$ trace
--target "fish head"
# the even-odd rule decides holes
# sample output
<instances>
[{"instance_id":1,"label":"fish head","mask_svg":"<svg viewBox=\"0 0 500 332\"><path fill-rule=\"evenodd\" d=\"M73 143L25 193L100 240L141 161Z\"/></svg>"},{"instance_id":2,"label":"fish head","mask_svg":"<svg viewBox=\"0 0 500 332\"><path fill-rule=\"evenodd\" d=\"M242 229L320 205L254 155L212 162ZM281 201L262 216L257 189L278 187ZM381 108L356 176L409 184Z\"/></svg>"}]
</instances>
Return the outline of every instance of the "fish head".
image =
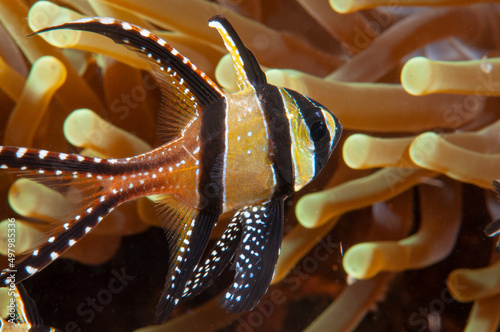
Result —
<instances>
[{"instance_id":1,"label":"fish head","mask_svg":"<svg viewBox=\"0 0 500 332\"><path fill-rule=\"evenodd\" d=\"M288 89L280 88L285 103L285 107L289 122L290 130L292 158L294 173L294 190L298 191L318 175L324 167L335 149L338 143L342 133L342 126L336 117L331 111L321 104L295 91Z\"/></svg>"}]
</instances>

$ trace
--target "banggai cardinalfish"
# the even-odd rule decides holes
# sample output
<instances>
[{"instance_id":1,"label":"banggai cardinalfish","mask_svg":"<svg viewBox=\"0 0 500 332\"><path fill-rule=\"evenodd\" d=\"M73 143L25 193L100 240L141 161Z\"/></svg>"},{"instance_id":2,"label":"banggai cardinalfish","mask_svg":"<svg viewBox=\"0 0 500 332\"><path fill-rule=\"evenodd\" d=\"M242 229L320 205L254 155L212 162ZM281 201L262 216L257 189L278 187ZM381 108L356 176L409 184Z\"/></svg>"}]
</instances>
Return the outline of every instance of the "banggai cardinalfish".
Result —
<instances>
[{"instance_id":1,"label":"banggai cardinalfish","mask_svg":"<svg viewBox=\"0 0 500 332\"><path fill-rule=\"evenodd\" d=\"M124 159L105 159L19 147L0 146L0 168L13 170L25 175L42 177L53 182L58 179L83 187L87 198L65 223L51 232L45 242L27 255L16 268L16 273L5 269L0 276L0 283L7 286L10 280L20 282L43 269L94 228L105 216L122 203L153 194L164 212L162 216L170 249L169 272L157 309L158 322L165 322L179 301L195 296L208 287L231 262L235 280L221 299L221 306L232 312L251 310L265 293L272 279L282 240L285 199L311 181L323 168L340 138L342 127L335 117L322 105L295 91L269 84L253 53L247 49L233 28L222 15L209 19L209 26L218 30L231 57L236 71L239 92L225 93L203 72L158 36L137 26L111 18L89 18L42 29L36 33L62 29L80 30L101 34L149 59L153 72L162 92L162 110L169 139L165 144L147 153ZM210 251L205 261L201 261L213 228L221 213L236 211L223 234Z\"/></svg>"}]
</instances>

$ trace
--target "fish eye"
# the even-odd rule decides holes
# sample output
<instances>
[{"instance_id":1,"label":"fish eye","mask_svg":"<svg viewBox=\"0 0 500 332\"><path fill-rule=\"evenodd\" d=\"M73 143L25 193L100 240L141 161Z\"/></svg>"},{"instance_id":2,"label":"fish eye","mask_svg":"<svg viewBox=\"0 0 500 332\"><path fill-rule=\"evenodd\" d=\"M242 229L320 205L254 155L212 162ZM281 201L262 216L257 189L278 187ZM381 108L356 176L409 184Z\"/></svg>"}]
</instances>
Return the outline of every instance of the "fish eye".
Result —
<instances>
[{"instance_id":1,"label":"fish eye","mask_svg":"<svg viewBox=\"0 0 500 332\"><path fill-rule=\"evenodd\" d=\"M325 136L327 132L327 128L326 124L322 121L315 121L310 128L310 134L312 139L316 142L320 140Z\"/></svg>"}]
</instances>

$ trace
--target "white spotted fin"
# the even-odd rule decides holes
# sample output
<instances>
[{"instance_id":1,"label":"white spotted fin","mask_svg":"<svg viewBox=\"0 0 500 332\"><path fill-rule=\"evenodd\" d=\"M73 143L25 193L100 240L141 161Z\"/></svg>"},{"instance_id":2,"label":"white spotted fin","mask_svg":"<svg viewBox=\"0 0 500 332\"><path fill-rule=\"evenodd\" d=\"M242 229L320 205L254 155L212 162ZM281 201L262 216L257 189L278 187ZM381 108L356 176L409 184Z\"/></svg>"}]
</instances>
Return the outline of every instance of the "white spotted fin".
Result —
<instances>
[{"instance_id":1,"label":"white spotted fin","mask_svg":"<svg viewBox=\"0 0 500 332\"><path fill-rule=\"evenodd\" d=\"M277 198L263 204L246 208L239 212L235 217L243 226L242 240L235 254L235 261L232 266L236 273L234 282L221 300L221 305L229 311L237 313L247 311L255 307L266 292L271 282L279 255L283 234L284 208L283 199Z\"/></svg>"},{"instance_id":2,"label":"white spotted fin","mask_svg":"<svg viewBox=\"0 0 500 332\"><path fill-rule=\"evenodd\" d=\"M231 261L234 257L231 269L235 271L234 280L227 292L221 299L222 306L228 310L235 313L247 311L256 306L269 287L273 276L280 250L283 231L284 208L282 199L274 199L259 205L250 206L240 210L233 217L221 238L216 244L203 264L197 267L196 273L188 283L183 295L184 300L195 296L210 286Z\"/></svg>"},{"instance_id":3,"label":"white spotted fin","mask_svg":"<svg viewBox=\"0 0 500 332\"><path fill-rule=\"evenodd\" d=\"M195 273L187 283L182 296L182 300L186 300L195 297L206 289L212 284L228 265L235 254L241 240L242 225L235 215L227 226L223 234L210 251L208 256L204 262L196 267Z\"/></svg>"}]
</instances>

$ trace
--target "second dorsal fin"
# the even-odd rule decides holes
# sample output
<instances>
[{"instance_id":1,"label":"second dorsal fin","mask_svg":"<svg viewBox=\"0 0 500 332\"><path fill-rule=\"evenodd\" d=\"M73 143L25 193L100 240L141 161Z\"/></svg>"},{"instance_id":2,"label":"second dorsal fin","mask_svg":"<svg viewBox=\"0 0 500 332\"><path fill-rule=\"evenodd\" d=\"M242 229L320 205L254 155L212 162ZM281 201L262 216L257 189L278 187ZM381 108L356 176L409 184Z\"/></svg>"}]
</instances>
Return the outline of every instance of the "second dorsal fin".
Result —
<instances>
[{"instance_id":1,"label":"second dorsal fin","mask_svg":"<svg viewBox=\"0 0 500 332\"><path fill-rule=\"evenodd\" d=\"M213 17L209 21L209 26L217 29L223 39L224 43L232 58L237 77L237 84L239 89L244 90L250 87L254 87L268 83L266 77L254 55L244 44L232 26L224 16L218 15Z\"/></svg>"},{"instance_id":2,"label":"second dorsal fin","mask_svg":"<svg viewBox=\"0 0 500 332\"><path fill-rule=\"evenodd\" d=\"M37 34L49 31L67 29L97 33L111 39L116 43L124 45L129 49L148 59L153 73L159 84L162 94L162 121L164 138L168 141L178 136L190 121L201 111L209 105L224 97L223 91L202 71L188 59L181 54L164 40L151 32L138 26L112 18L102 17L86 18L42 29L33 34Z\"/></svg>"}]
</instances>

